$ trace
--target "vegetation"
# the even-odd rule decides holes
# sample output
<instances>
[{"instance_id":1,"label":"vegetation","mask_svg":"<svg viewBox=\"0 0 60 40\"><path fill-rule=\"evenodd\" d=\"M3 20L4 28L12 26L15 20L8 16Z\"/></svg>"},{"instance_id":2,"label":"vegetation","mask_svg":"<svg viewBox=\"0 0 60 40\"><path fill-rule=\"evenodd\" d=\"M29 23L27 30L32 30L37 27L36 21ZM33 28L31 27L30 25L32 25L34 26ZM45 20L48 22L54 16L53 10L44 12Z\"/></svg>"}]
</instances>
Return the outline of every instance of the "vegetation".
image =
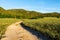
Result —
<instances>
[{"instance_id":1,"label":"vegetation","mask_svg":"<svg viewBox=\"0 0 60 40\"><path fill-rule=\"evenodd\" d=\"M25 25L30 28L34 30L36 30L40 32L46 36L50 38L52 39L50 40L60 40L60 18L57 18L53 17L55 18L49 17L45 17L47 18L34 19L19 19L7 18L0 18L0 23L1 21L0 26L0 40L3 36L3 35L5 32L7 26L18 21L23 20Z\"/></svg>"},{"instance_id":2,"label":"vegetation","mask_svg":"<svg viewBox=\"0 0 60 40\"><path fill-rule=\"evenodd\" d=\"M0 6L0 40L1 40L2 37L3 39L4 35L3 34L5 33L7 26L13 23L18 21L23 20L25 25L30 28L36 30L40 32L46 36L50 38L52 39L50 40L60 40L60 29L59 31L60 27L60 13L55 12L49 13L42 13L34 11L27 11L23 9L14 9L6 10L1 7Z\"/></svg>"},{"instance_id":3,"label":"vegetation","mask_svg":"<svg viewBox=\"0 0 60 40\"><path fill-rule=\"evenodd\" d=\"M12 9L6 10L1 7L0 8L0 18L12 18L25 19L34 19L46 17L55 17L59 18L60 17L60 13L55 12L49 13L42 13L34 11L29 11L22 9Z\"/></svg>"},{"instance_id":4,"label":"vegetation","mask_svg":"<svg viewBox=\"0 0 60 40\"><path fill-rule=\"evenodd\" d=\"M47 18L33 19L30 19L32 20L28 19L24 20L25 23L23 24L28 25L26 26L32 29L36 30L40 32L46 36L50 38L52 39L50 40L60 40L60 18L55 18L49 17L51 18L47 17Z\"/></svg>"},{"instance_id":5,"label":"vegetation","mask_svg":"<svg viewBox=\"0 0 60 40\"><path fill-rule=\"evenodd\" d=\"M20 21L20 19L16 19L8 18L0 18L0 40L1 40L1 38L5 37L4 34L6 30L7 26L18 21Z\"/></svg>"}]
</instances>

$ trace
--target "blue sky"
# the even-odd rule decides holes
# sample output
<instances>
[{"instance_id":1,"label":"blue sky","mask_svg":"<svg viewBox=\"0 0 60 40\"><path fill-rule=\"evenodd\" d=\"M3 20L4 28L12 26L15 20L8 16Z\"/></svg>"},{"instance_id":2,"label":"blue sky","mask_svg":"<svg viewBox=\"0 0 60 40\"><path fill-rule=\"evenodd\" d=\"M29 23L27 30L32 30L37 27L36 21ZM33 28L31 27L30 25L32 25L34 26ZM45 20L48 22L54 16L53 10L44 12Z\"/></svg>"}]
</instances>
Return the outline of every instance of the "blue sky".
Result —
<instances>
[{"instance_id":1,"label":"blue sky","mask_svg":"<svg viewBox=\"0 0 60 40\"><path fill-rule=\"evenodd\" d=\"M17 8L18 10L18 8L22 9L31 10L42 12L60 12L60 0L0 0L0 7L2 7L6 9L12 9Z\"/></svg>"}]
</instances>

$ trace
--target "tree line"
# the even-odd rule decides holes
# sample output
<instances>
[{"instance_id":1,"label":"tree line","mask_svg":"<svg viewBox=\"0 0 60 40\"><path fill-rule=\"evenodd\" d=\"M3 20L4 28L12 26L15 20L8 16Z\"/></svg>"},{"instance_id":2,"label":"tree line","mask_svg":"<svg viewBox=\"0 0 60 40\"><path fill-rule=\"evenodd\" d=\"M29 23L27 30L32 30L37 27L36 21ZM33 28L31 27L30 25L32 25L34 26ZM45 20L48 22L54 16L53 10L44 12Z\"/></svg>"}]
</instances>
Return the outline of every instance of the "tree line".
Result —
<instances>
[{"instance_id":1,"label":"tree line","mask_svg":"<svg viewBox=\"0 0 60 40\"><path fill-rule=\"evenodd\" d=\"M46 17L55 17L59 18L60 17L60 13L56 12L48 13L43 13L34 11L30 11L22 9L12 9L6 10L1 7L0 8L0 18L13 18L26 19L34 19Z\"/></svg>"}]
</instances>

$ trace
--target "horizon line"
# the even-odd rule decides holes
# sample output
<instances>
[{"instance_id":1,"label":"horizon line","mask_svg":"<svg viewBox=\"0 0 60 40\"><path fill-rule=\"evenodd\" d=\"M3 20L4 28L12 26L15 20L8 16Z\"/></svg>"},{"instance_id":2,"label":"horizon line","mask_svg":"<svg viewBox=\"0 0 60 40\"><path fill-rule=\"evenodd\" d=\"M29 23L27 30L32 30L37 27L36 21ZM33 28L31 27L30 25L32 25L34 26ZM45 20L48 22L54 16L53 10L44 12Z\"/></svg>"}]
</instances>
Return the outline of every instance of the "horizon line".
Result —
<instances>
[{"instance_id":1,"label":"horizon line","mask_svg":"<svg viewBox=\"0 0 60 40\"><path fill-rule=\"evenodd\" d=\"M52 13L57 11L47 12L43 12L36 10L31 10L23 8L8 8L0 7L6 10L18 9L22 9L28 11L33 11L43 13ZM56 12L59 13L60 13L60 12Z\"/></svg>"}]
</instances>

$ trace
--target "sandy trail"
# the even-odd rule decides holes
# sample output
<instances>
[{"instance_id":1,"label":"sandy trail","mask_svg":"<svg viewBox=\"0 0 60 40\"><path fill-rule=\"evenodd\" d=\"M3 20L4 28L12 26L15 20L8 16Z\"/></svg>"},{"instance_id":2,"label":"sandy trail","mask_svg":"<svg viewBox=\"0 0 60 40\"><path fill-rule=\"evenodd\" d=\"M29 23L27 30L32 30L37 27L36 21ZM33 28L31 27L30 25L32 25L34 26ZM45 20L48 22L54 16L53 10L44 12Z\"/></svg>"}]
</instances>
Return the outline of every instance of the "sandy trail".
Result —
<instances>
[{"instance_id":1,"label":"sandy trail","mask_svg":"<svg viewBox=\"0 0 60 40\"><path fill-rule=\"evenodd\" d=\"M37 37L27 30L22 27L21 27L20 23L22 22L19 22L15 23L7 27L7 29L4 35L7 37L0 39L3 40L39 40Z\"/></svg>"}]
</instances>

